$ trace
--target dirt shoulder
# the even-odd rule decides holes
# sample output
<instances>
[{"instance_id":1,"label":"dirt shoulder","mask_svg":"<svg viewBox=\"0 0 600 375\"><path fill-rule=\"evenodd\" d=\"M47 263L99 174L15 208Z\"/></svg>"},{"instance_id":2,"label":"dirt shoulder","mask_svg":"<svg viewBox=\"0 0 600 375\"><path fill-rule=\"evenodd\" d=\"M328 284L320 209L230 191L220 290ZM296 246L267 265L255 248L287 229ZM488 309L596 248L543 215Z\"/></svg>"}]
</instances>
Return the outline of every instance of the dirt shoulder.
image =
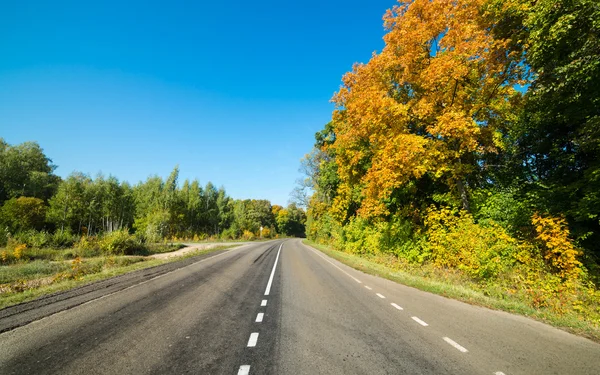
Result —
<instances>
[{"instance_id":1,"label":"dirt shoulder","mask_svg":"<svg viewBox=\"0 0 600 375\"><path fill-rule=\"evenodd\" d=\"M187 254L191 252L197 251L208 250L224 246L239 246L251 243L249 242L214 242L210 243L184 243L185 247L181 249L171 252L161 253L148 256L147 258L156 259L166 259L175 257L179 257Z\"/></svg>"}]
</instances>

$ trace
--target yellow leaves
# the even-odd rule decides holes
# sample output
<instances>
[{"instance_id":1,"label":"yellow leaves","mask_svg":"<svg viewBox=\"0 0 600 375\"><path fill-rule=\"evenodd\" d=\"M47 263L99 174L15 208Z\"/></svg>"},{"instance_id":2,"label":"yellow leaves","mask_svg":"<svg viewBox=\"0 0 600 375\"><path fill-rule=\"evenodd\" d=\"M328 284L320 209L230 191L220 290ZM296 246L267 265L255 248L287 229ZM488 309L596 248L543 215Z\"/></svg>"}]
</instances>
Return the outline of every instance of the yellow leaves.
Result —
<instances>
[{"instance_id":1,"label":"yellow leaves","mask_svg":"<svg viewBox=\"0 0 600 375\"><path fill-rule=\"evenodd\" d=\"M19 260L23 257L23 253L27 246L26 244L20 244L14 247L13 254L14 258L18 261Z\"/></svg>"},{"instance_id":2,"label":"yellow leaves","mask_svg":"<svg viewBox=\"0 0 600 375\"><path fill-rule=\"evenodd\" d=\"M389 31L384 38L386 44L381 53L374 54L368 64L357 64L343 77L343 86L333 98L336 106L332 121L337 140L331 147L336 154L341 181L352 187L360 184L365 199L360 210L360 214L368 217L387 213L382 203L395 189L427 173L437 179L443 179L452 187L474 170L475 158L463 158L469 153L493 153L502 148L502 136L496 129L511 115L513 90L511 86L517 78L508 73L519 55L506 52L509 40L495 40L490 29L494 27L494 18L484 9L487 2L483 0L452 1L448 0L414 0L395 7L384 15L384 25ZM339 216L348 209L349 199L340 198L335 209Z\"/></svg>"},{"instance_id":3,"label":"yellow leaves","mask_svg":"<svg viewBox=\"0 0 600 375\"><path fill-rule=\"evenodd\" d=\"M528 254L524 253L525 249L518 241L506 233L504 229L496 225L484 227L475 223L473 217L463 210L458 211L445 207L438 209L432 207L427 212L425 223L427 230L428 244L433 264L439 267L458 269L473 277L485 279L495 277L512 265L517 258L527 258Z\"/></svg>"},{"instance_id":4,"label":"yellow leaves","mask_svg":"<svg viewBox=\"0 0 600 375\"><path fill-rule=\"evenodd\" d=\"M478 138L480 130L476 123L462 112L451 110L443 113L437 118L437 122L427 128L431 134L441 140L454 139L460 142L454 157L459 157L464 153L476 151L478 148Z\"/></svg>"},{"instance_id":5,"label":"yellow leaves","mask_svg":"<svg viewBox=\"0 0 600 375\"><path fill-rule=\"evenodd\" d=\"M560 218L549 216L544 217L535 212L532 218L532 222L535 228L537 234L536 238L540 243L545 251L544 257L554 268L558 270L560 276L567 279L578 278L581 274L581 262L576 258L581 255L581 251L575 247L572 241L569 237L570 234L564 218Z\"/></svg>"}]
</instances>

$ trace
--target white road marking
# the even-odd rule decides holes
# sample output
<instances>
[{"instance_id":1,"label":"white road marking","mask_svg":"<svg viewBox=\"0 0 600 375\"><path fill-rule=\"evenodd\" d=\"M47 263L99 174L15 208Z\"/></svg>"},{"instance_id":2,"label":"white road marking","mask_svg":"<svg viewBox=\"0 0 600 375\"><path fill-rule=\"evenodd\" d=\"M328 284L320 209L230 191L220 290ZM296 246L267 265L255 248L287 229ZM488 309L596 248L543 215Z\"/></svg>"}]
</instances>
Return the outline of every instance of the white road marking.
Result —
<instances>
[{"instance_id":1,"label":"white road marking","mask_svg":"<svg viewBox=\"0 0 600 375\"><path fill-rule=\"evenodd\" d=\"M383 295L379 293L376 293L377 296L383 299L387 298Z\"/></svg>"},{"instance_id":2,"label":"white road marking","mask_svg":"<svg viewBox=\"0 0 600 375\"><path fill-rule=\"evenodd\" d=\"M261 306L266 306L267 304L267 300L265 299L261 301Z\"/></svg>"},{"instance_id":3,"label":"white road marking","mask_svg":"<svg viewBox=\"0 0 600 375\"><path fill-rule=\"evenodd\" d=\"M464 353L468 352L468 350L457 343L451 339L447 337L443 337L444 341L451 345L460 351ZM498 375L498 373L495 374Z\"/></svg>"},{"instance_id":4,"label":"white road marking","mask_svg":"<svg viewBox=\"0 0 600 375\"><path fill-rule=\"evenodd\" d=\"M391 303L392 306L399 310L403 310L404 309L395 303Z\"/></svg>"},{"instance_id":5,"label":"white road marking","mask_svg":"<svg viewBox=\"0 0 600 375\"><path fill-rule=\"evenodd\" d=\"M428 324L422 320L415 316L413 316L412 319L415 320L415 321L423 326L428 326Z\"/></svg>"},{"instance_id":6,"label":"white road marking","mask_svg":"<svg viewBox=\"0 0 600 375\"><path fill-rule=\"evenodd\" d=\"M499 372L495 372L494 375L506 375L502 372L498 371Z\"/></svg>"},{"instance_id":7,"label":"white road marking","mask_svg":"<svg viewBox=\"0 0 600 375\"><path fill-rule=\"evenodd\" d=\"M277 265L278 260L283 244L282 242L278 251L270 277L266 288L264 296L265 295L269 295L271 288L273 279Z\"/></svg>"},{"instance_id":8,"label":"white road marking","mask_svg":"<svg viewBox=\"0 0 600 375\"><path fill-rule=\"evenodd\" d=\"M372 290L372 288L368 286L365 285L365 288L369 290Z\"/></svg>"},{"instance_id":9,"label":"white road marking","mask_svg":"<svg viewBox=\"0 0 600 375\"><path fill-rule=\"evenodd\" d=\"M322 255L316 250L310 247L307 247L311 250L316 254L332 265L345 274L353 279L358 283L362 283L362 282L339 267L330 261Z\"/></svg>"},{"instance_id":10,"label":"white road marking","mask_svg":"<svg viewBox=\"0 0 600 375\"><path fill-rule=\"evenodd\" d=\"M255 322L261 322L263 321L264 313L258 313L257 317L256 318Z\"/></svg>"},{"instance_id":11,"label":"white road marking","mask_svg":"<svg viewBox=\"0 0 600 375\"><path fill-rule=\"evenodd\" d=\"M258 339L259 333L255 332L253 333L251 333L247 346L250 347L255 347Z\"/></svg>"},{"instance_id":12,"label":"white road marking","mask_svg":"<svg viewBox=\"0 0 600 375\"><path fill-rule=\"evenodd\" d=\"M239 369L237 375L248 375L250 370L250 365L241 365Z\"/></svg>"}]
</instances>

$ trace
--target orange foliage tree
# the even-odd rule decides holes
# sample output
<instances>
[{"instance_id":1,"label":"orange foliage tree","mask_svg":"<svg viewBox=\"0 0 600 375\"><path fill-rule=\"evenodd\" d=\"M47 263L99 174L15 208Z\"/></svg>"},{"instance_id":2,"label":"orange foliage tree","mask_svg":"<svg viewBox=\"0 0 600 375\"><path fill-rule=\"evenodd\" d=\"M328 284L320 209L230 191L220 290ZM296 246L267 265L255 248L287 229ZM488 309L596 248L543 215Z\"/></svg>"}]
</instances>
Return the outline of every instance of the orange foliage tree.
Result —
<instances>
[{"instance_id":1,"label":"orange foliage tree","mask_svg":"<svg viewBox=\"0 0 600 375\"><path fill-rule=\"evenodd\" d=\"M336 140L332 146L336 154L340 178L339 195L333 203L333 212L343 212L350 202L357 185L361 193L360 215L367 217L389 214L385 201L395 189L426 174L446 184L468 211L468 179L476 173L485 154L498 152L502 147L502 126L514 116L510 109L521 95L513 88L523 74L521 65L522 53L517 43L494 32L494 28L499 24L493 6L483 0L452 1L448 0L415 0L401 3L385 14L384 25L389 31L385 37L385 47L366 64L357 64L343 77L343 85L333 98L336 108L332 117Z\"/></svg>"}]
</instances>

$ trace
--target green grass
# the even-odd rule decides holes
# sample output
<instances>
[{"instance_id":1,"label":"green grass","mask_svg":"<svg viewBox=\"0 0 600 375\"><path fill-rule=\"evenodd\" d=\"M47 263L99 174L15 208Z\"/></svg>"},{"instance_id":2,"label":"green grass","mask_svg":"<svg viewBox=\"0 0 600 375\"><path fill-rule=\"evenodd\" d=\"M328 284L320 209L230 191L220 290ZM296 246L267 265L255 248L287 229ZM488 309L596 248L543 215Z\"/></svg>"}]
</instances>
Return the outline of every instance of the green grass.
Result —
<instances>
[{"instance_id":1,"label":"green grass","mask_svg":"<svg viewBox=\"0 0 600 375\"><path fill-rule=\"evenodd\" d=\"M328 246L318 244L309 240L303 240L304 243L357 270L425 291L462 301L471 304L508 312L530 317L564 330L600 342L600 321L595 323L585 319L585 312L578 314L569 313L561 315L547 309L537 309L532 307L525 301L497 290L490 286L481 291L475 283L466 280L457 273L447 270L448 271L419 266L402 270L387 264L385 259L376 257L365 257L334 250Z\"/></svg>"},{"instance_id":2,"label":"green grass","mask_svg":"<svg viewBox=\"0 0 600 375\"><path fill-rule=\"evenodd\" d=\"M0 266L0 283L5 285L9 284L13 286L9 292L0 292L0 308L3 308L35 299L45 295L67 290L94 282L134 271L184 259L230 248L236 245L229 246L225 245L214 248L193 251L181 256L164 259L153 259L140 256L119 256L84 258L78 269L82 271L81 275L72 278L73 266L73 261L59 261L37 260L27 262L23 261L15 264Z\"/></svg>"}]
</instances>

